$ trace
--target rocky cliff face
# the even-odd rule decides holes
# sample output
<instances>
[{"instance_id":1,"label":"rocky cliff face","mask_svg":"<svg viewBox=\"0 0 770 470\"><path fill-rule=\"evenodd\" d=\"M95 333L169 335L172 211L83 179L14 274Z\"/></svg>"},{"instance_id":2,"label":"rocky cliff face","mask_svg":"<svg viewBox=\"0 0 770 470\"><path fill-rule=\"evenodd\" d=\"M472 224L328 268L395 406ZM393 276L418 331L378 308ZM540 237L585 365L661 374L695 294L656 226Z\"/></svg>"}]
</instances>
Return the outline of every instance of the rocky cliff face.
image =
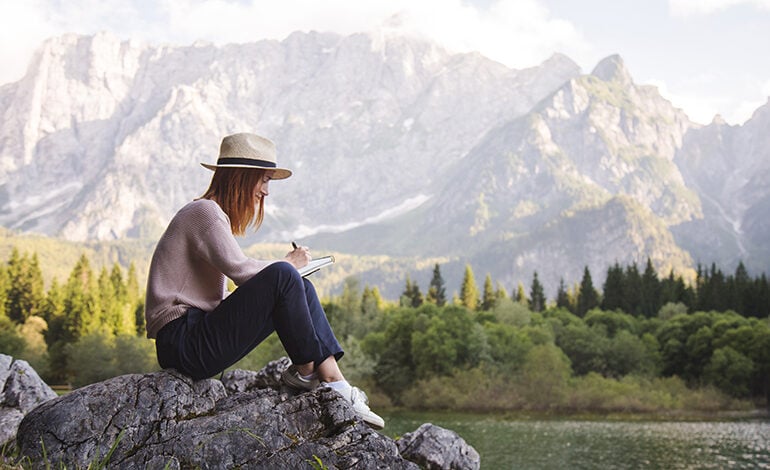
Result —
<instances>
[{"instance_id":1,"label":"rocky cliff face","mask_svg":"<svg viewBox=\"0 0 770 470\"><path fill-rule=\"evenodd\" d=\"M119 238L157 233L178 207L203 192L210 176L197 162L215 160L222 135L246 130L261 132L277 141L281 163L296 169L296 175L286 187L275 186L267 230L310 233L322 226L339 227L357 223L431 194L431 187L491 126L525 112L578 70L567 57L556 56L536 69L514 71L475 54L451 55L431 44L402 38L360 34L347 37L313 33L296 33L282 42L268 41L219 48L201 43L190 47L154 47L122 41L105 34L89 37L66 36L49 40L41 49L25 78L0 90L0 102L6 103L0 134L0 220L6 227L33 230L74 240Z\"/></svg>"},{"instance_id":2,"label":"rocky cliff face","mask_svg":"<svg viewBox=\"0 0 770 470\"><path fill-rule=\"evenodd\" d=\"M705 263L712 261L722 264L735 264L739 259L748 260L755 266L767 266L770 261L770 248L768 244L770 229L768 216L770 208L770 150L770 101L757 110L748 122L742 126L729 126L718 117L709 125L687 134L685 144L676 156L676 162L681 169L687 184L699 193L704 209L704 218L675 227L675 231L682 245L688 248L695 258Z\"/></svg>"},{"instance_id":3,"label":"rocky cliff face","mask_svg":"<svg viewBox=\"0 0 770 470\"><path fill-rule=\"evenodd\" d=\"M561 276L568 282L579 279L586 265L600 278L611 263L644 263L649 256L659 270L687 273L693 263L688 253L678 246L669 226L703 218L699 195L686 184L674 161L687 133L696 127L653 88L635 85L619 56L612 56L599 63L591 74L572 78L524 115L505 122L489 132L464 158L439 192L414 213L345 234L314 237L314 241L339 248L355 246L360 252L393 251L439 255L450 253L459 255L455 265L467 263L480 267L507 286L515 286L518 281L528 282L536 269L545 285L555 288ZM459 285L462 268L447 265L449 285Z\"/></svg>"},{"instance_id":4,"label":"rocky cliff face","mask_svg":"<svg viewBox=\"0 0 770 470\"><path fill-rule=\"evenodd\" d=\"M49 465L84 468L97 462L115 468L302 468L316 464L331 468L401 468L408 469L427 468L478 469L480 463L479 454L454 432L428 424L407 435L398 443L368 428L337 393L326 387L295 396L280 388L279 377L289 360L285 358L258 372L237 370L228 372L221 380L193 381L172 371L120 376L79 389L60 397L46 400L29 410L20 424L16 441L21 457L36 468L45 468Z\"/></svg>"}]
</instances>

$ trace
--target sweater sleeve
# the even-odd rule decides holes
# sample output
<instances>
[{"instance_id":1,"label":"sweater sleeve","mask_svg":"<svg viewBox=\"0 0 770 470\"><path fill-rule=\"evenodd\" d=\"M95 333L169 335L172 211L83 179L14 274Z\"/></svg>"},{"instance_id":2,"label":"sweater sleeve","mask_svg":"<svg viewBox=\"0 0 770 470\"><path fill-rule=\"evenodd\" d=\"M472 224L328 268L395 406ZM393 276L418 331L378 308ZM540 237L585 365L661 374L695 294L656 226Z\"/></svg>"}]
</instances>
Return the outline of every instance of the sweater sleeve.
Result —
<instances>
[{"instance_id":1,"label":"sweater sleeve","mask_svg":"<svg viewBox=\"0 0 770 470\"><path fill-rule=\"evenodd\" d=\"M254 259L246 256L241 249L232 233L228 222L225 218L214 215L209 217L210 224L195 234L195 243L197 254L205 261L231 279L238 286L245 282L267 266L279 260L267 261Z\"/></svg>"}]
</instances>

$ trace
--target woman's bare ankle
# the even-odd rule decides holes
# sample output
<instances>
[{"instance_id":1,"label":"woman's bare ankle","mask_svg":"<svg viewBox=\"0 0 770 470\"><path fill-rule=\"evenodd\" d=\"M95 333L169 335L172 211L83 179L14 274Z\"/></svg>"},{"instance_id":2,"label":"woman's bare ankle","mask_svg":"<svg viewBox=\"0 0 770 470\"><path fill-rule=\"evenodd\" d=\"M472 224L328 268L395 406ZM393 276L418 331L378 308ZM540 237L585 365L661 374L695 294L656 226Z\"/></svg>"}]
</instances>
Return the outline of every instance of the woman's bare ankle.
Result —
<instances>
[{"instance_id":1,"label":"woman's bare ankle","mask_svg":"<svg viewBox=\"0 0 770 470\"><path fill-rule=\"evenodd\" d=\"M314 366L313 362L310 362L310 363L298 365L295 364L295 366L300 375L305 376L310 376L314 371Z\"/></svg>"},{"instance_id":2,"label":"woman's bare ankle","mask_svg":"<svg viewBox=\"0 0 770 470\"><path fill-rule=\"evenodd\" d=\"M334 356L330 356L320 364L317 369L318 379L324 382L335 382L345 380L344 376L340 370Z\"/></svg>"}]
</instances>

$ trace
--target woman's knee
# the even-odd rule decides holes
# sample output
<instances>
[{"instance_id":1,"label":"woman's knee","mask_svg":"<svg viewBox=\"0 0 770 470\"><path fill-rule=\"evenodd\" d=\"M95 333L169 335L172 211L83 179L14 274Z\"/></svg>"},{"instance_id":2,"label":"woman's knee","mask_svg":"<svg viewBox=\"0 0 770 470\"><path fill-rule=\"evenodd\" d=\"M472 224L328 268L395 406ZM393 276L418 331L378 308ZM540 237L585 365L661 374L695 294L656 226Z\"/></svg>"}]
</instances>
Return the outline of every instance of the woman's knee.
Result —
<instances>
[{"instance_id":1,"label":"woman's knee","mask_svg":"<svg viewBox=\"0 0 770 470\"><path fill-rule=\"evenodd\" d=\"M272 278L280 281L285 279L289 280L293 280L298 282L302 279L295 267L286 261L279 261L269 265L246 282L259 282L263 280Z\"/></svg>"}]
</instances>

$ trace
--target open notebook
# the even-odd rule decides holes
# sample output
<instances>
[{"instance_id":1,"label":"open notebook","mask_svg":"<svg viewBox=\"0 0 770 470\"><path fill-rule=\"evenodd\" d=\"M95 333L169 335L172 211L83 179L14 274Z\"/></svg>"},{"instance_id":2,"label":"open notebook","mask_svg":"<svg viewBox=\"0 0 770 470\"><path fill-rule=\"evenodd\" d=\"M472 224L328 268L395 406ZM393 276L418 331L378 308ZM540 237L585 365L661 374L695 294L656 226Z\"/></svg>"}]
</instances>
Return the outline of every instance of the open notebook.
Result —
<instances>
[{"instance_id":1,"label":"open notebook","mask_svg":"<svg viewBox=\"0 0 770 470\"><path fill-rule=\"evenodd\" d=\"M305 266L299 269L299 273L300 273L302 277L306 277L314 273L322 268L333 264L335 260L334 256L324 256L326 257L317 258L312 260Z\"/></svg>"}]
</instances>

